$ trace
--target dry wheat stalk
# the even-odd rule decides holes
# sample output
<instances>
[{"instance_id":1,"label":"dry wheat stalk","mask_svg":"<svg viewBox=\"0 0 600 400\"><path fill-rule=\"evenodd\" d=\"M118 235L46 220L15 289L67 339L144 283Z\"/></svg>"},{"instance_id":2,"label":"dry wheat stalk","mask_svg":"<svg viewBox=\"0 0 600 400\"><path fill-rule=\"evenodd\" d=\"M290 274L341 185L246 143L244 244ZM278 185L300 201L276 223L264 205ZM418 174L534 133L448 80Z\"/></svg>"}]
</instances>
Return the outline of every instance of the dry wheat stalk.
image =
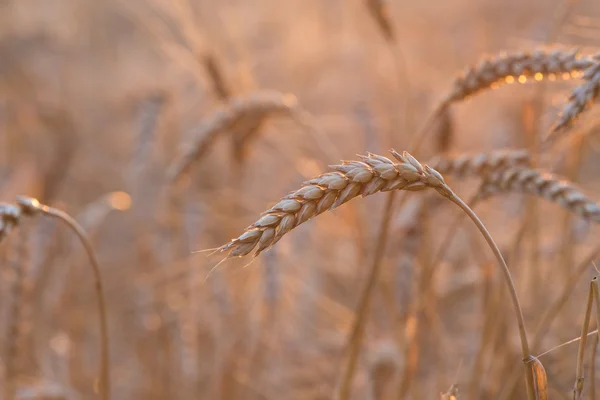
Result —
<instances>
[{"instance_id":1,"label":"dry wheat stalk","mask_svg":"<svg viewBox=\"0 0 600 400\"><path fill-rule=\"evenodd\" d=\"M491 173L485 179L480 189L479 198L486 198L500 192L514 191L532 194L541 197L558 204L564 208L588 220L596 222L600 222L600 205L587 198L576 186L553 175L542 171L524 168L511 168L506 170Z\"/></svg>"},{"instance_id":2,"label":"dry wheat stalk","mask_svg":"<svg viewBox=\"0 0 600 400\"><path fill-rule=\"evenodd\" d=\"M297 226L317 215L341 205L359 195L366 196L379 192L398 190L422 190L429 187L438 188L444 183L443 178L438 172L426 165L422 165L405 151L402 155L392 150L392 155L400 162L394 163L388 158L370 153L360 157L361 161L345 161L340 165L331 166L334 172L326 173L304 183L300 189L285 196L274 206L262 214L261 218L247 228L243 234L229 243L219 248L220 251L230 251L228 257L244 256L248 254L256 247L255 256L281 239L281 237Z\"/></svg>"},{"instance_id":3,"label":"dry wheat stalk","mask_svg":"<svg viewBox=\"0 0 600 400\"><path fill-rule=\"evenodd\" d=\"M169 168L167 175L169 180L175 181L190 169L192 164L206 153L220 134L237 129L238 126L253 120L261 120L269 115L278 114L293 114L297 107L297 100L295 96L274 91L261 91L245 97L233 98L228 104L217 111L200 126L193 135L194 139L186 148L183 154L174 161Z\"/></svg>"},{"instance_id":4,"label":"dry wheat stalk","mask_svg":"<svg viewBox=\"0 0 600 400\"><path fill-rule=\"evenodd\" d=\"M585 70L597 64L591 57L579 57L576 50L565 51L556 49L551 51L537 50L530 52L503 53L492 58L483 59L476 65L467 67L461 76L457 78L452 89L444 101L445 105L462 100L480 91L491 87L495 84L510 83L517 82L522 83L528 78L539 80L552 76L556 78L568 73L568 78L573 73Z\"/></svg>"},{"instance_id":5,"label":"dry wheat stalk","mask_svg":"<svg viewBox=\"0 0 600 400\"><path fill-rule=\"evenodd\" d=\"M600 92L600 61L589 66L585 71L583 77L584 82L573 90L557 121L552 129L549 139L554 139L558 133L571 126L579 116L587 110L596 100Z\"/></svg>"},{"instance_id":6,"label":"dry wheat stalk","mask_svg":"<svg viewBox=\"0 0 600 400\"><path fill-rule=\"evenodd\" d=\"M441 155L435 156L427 163L433 168L443 175L453 175L458 177L473 176L484 176L492 172L518 166L531 166L531 156L528 150L522 149L513 150L511 149L502 149L488 152L473 154L463 153L455 155Z\"/></svg>"}]
</instances>

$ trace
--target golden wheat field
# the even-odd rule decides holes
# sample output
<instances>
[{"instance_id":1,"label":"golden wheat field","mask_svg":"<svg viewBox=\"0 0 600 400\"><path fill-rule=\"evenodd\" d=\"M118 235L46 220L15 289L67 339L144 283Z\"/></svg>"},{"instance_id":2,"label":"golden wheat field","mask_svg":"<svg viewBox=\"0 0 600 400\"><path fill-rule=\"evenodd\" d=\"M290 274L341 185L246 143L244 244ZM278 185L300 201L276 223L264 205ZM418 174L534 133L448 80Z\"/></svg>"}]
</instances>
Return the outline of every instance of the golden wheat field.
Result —
<instances>
[{"instance_id":1,"label":"golden wheat field","mask_svg":"<svg viewBox=\"0 0 600 400\"><path fill-rule=\"evenodd\" d=\"M0 0L0 399L390 400L403 399L596 399L600 308L598 227L600 220L600 123L600 3L592 0L440 0L422 3L396 0Z\"/></svg>"}]
</instances>

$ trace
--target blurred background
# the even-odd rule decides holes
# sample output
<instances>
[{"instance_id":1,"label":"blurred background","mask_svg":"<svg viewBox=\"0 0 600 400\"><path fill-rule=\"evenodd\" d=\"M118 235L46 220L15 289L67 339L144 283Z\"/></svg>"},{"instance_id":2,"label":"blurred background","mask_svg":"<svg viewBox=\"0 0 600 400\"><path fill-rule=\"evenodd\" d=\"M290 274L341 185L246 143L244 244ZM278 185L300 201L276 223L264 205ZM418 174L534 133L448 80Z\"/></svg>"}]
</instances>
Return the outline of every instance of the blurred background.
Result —
<instances>
[{"instance_id":1,"label":"blurred background","mask_svg":"<svg viewBox=\"0 0 600 400\"><path fill-rule=\"evenodd\" d=\"M0 0L0 201L11 202L21 193L68 212L88 231L98 255L107 297L113 399L332 399L340 380L355 312L372 258L385 195L357 200L302 225L260 256L229 260L212 270L224 255L192 252L217 247L238 235L275 201L331 165L369 151L387 156L389 148L408 151L413 135L465 67L498 52L553 46L594 54L600 44L600 3L590 0L388 1L386 5L395 40L386 37L365 0L103 0ZM422 268L435 255L459 210L430 193L412 193L395 208L382 272L372 301L352 390L352 399L433 399L457 383L460 398L525 399L519 342L512 308L491 254L470 224L464 224L433 276ZM97 399L99 350L98 318L91 271L81 245L64 225L43 217L25 220L0 245L0 399ZM591 264L583 276L572 277L573 270L597 246L593 227L542 200L534 204L519 194L488 200L476 209L509 260L530 334L571 279L578 283L533 351L537 355L580 335L589 280L596 272ZM537 134L547 130L574 85L573 81L547 82L542 93L532 84L503 86L456 105L436 125L432 136L418 156L423 162L440 151L457 153L531 147ZM199 127L230 100L266 90L292 95L310 118L310 130L284 115L269 115L239 152L232 134L222 133L177 186L170 183L165 173L200 133ZM594 110L578 124L577 133L551 157L542 157L543 166L578 182L592 198L600 198L598 146ZM571 398L577 344L569 344L541 357L548 375L550 398ZM447 180L465 200L477 189L477 180ZM585 358L588 372L597 360Z\"/></svg>"}]
</instances>

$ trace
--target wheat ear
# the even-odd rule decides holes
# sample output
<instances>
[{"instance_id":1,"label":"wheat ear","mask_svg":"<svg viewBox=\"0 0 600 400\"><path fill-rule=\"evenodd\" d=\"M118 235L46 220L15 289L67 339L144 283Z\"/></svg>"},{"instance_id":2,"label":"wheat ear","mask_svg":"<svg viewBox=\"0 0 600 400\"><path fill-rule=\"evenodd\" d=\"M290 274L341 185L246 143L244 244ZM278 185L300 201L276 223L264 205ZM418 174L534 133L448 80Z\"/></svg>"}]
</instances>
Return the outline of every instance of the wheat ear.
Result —
<instances>
[{"instance_id":1,"label":"wheat ear","mask_svg":"<svg viewBox=\"0 0 600 400\"><path fill-rule=\"evenodd\" d=\"M99 389L102 400L108 400L110 396L109 353L108 327L107 322L106 305L100 269L95 252L87 235L81 226L69 215L61 211L42 204L36 199L20 195L17 199L17 203L20 209L21 215L28 216L35 216L41 214L57 219L68 225L71 230L78 236L88 256L94 275L94 285L98 304L101 348L100 375Z\"/></svg>"},{"instance_id":2,"label":"wheat ear","mask_svg":"<svg viewBox=\"0 0 600 400\"><path fill-rule=\"evenodd\" d=\"M492 172L503 170L510 167L523 166L531 166L531 156L528 150L522 149L513 150L511 149L504 149L486 152L475 154L462 153L455 155L436 155L426 163L443 175L451 175L459 177L474 176L484 176Z\"/></svg>"},{"instance_id":3,"label":"wheat ear","mask_svg":"<svg viewBox=\"0 0 600 400\"><path fill-rule=\"evenodd\" d=\"M326 173L303 183L302 187L284 197L275 205L263 213L261 218L247 228L243 234L229 243L219 248L220 251L230 251L228 257L245 256L256 247L255 256L278 241L289 231L313 217L326 211L337 207L360 195L364 197L379 192L398 190L422 190L429 187L441 177L435 170L423 165L405 151L402 155L392 150L392 154L398 162L394 163L388 158L370 153L365 156L360 156L360 161L345 161L340 165L331 166L333 172Z\"/></svg>"},{"instance_id":4,"label":"wheat ear","mask_svg":"<svg viewBox=\"0 0 600 400\"><path fill-rule=\"evenodd\" d=\"M510 272L499 249L482 222L463 200L458 197L446 184L441 174L430 167L420 163L406 151L401 155L392 150L392 155L400 162L394 163L385 157L372 154L360 157L362 161L346 161L341 165L333 166L334 172L327 173L305 182L302 188L281 199L275 206L265 212L259 220L248 227L242 235L215 251L230 251L226 258L246 256L256 247L255 256L268 247L273 245L285 234L297 226L314 216L345 203L358 195L367 196L378 192L400 190L416 191L432 188L462 209L477 227L493 252L509 289L518 324L523 360L529 359L530 354L522 311ZM531 368L525 368L528 399L534 400L534 391L533 374ZM340 386L337 398L346 399L348 385L344 384ZM352 367L346 370L344 383L352 377ZM393 198L388 196L388 211Z\"/></svg>"},{"instance_id":5,"label":"wheat ear","mask_svg":"<svg viewBox=\"0 0 600 400\"><path fill-rule=\"evenodd\" d=\"M596 100L600 93L600 60L591 65L585 70L583 77L584 82L575 88L570 94L568 102L564 107L547 140L552 141L574 123Z\"/></svg>"},{"instance_id":6,"label":"wheat ear","mask_svg":"<svg viewBox=\"0 0 600 400\"><path fill-rule=\"evenodd\" d=\"M491 58L485 58L475 65L467 67L461 76L456 79L453 86L444 103L449 104L462 100L481 91L503 83L512 83L516 82L523 83L529 78L540 80L547 78L553 79L563 77L570 78L572 74L585 70L596 64L595 59L588 57L579 57L577 50L565 51L556 49L551 51L541 50L536 50L532 52L503 53Z\"/></svg>"},{"instance_id":7,"label":"wheat ear","mask_svg":"<svg viewBox=\"0 0 600 400\"><path fill-rule=\"evenodd\" d=\"M284 94L274 91L261 91L245 97L232 98L228 104L218 110L195 130L193 134L194 138L184 151L168 168L167 176L170 181L176 181L189 170L193 163L201 158L212 146L220 134L237 129L241 124L248 124L248 121L260 121L269 115L278 114L293 114L296 110L298 104L295 96L291 94Z\"/></svg>"},{"instance_id":8,"label":"wheat ear","mask_svg":"<svg viewBox=\"0 0 600 400\"><path fill-rule=\"evenodd\" d=\"M595 222L600 222L600 205L586 197L576 186L549 173L533 169L521 168L511 168L506 170L492 173L486 177L481 187L479 194L479 198L485 198L500 192L518 192L532 194L543 198L551 202L555 203L587 220Z\"/></svg>"}]
</instances>

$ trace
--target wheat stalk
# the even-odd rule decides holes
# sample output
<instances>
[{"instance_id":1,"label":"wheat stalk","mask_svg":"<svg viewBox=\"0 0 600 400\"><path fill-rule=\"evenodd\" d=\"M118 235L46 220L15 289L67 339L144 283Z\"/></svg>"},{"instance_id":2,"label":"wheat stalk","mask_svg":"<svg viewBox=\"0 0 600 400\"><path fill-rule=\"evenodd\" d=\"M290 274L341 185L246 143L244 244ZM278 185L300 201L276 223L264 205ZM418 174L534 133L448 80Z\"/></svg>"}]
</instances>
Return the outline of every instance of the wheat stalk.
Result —
<instances>
[{"instance_id":1,"label":"wheat stalk","mask_svg":"<svg viewBox=\"0 0 600 400\"><path fill-rule=\"evenodd\" d=\"M561 77L570 78L572 75L596 65L596 61L589 57L579 57L576 49L568 51L555 49L550 51L542 50L536 50L532 52L503 53L491 58L484 58L475 65L467 67L461 76L456 79L452 88L443 103L447 105L462 100L479 92L499 84L516 82L523 83L530 78L541 80L545 78L554 79Z\"/></svg>"},{"instance_id":2,"label":"wheat stalk","mask_svg":"<svg viewBox=\"0 0 600 400\"><path fill-rule=\"evenodd\" d=\"M240 125L247 124L251 121L262 121L265 117L275 114L282 114L289 115L295 113L298 104L295 96L274 91L261 91L245 97L234 98L225 106L221 108L214 113L198 127L193 135L193 141L187 145L185 151L168 168L167 176L170 181L176 181L189 170L193 163L202 157L211 147L220 134L237 129Z\"/></svg>"},{"instance_id":3,"label":"wheat stalk","mask_svg":"<svg viewBox=\"0 0 600 400\"><path fill-rule=\"evenodd\" d=\"M486 198L500 192L507 192L512 191L532 194L543 198L551 202L559 204L564 208L582 217L587 220L595 222L600 222L600 205L586 197L576 186L549 173L533 169L523 168L511 168L506 170L491 173L485 179L480 189L479 198Z\"/></svg>"},{"instance_id":4,"label":"wheat stalk","mask_svg":"<svg viewBox=\"0 0 600 400\"><path fill-rule=\"evenodd\" d=\"M337 207L360 195L364 197L379 192L398 190L422 190L428 187L439 187L443 179L439 173L426 165L424 166L405 151L402 155L392 150L392 153L399 163L394 163L388 158L370 153L365 156L360 156L360 161L345 161L340 165L330 166L334 171L319 176L303 183L302 187L284 197L275 205L263 213L261 218L247 228L243 234L229 243L219 248L220 251L230 251L228 257L244 256L248 254L256 247L255 256L274 244L295 227L324 212Z\"/></svg>"},{"instance_id":5,"label":"wheat stalk","mask_svg":"<svg viewBox=\"0 0 600 400\"><path fill-rule=\"evenodd\" d=\"M583 75L584 82L575 88L570 94L568 102L564 107L547 140L551 141L555 139L560 133L565 131L569 127L596 101L600 92L600 61L589 66L585 71Z\"/></svg>"},{"instance_id":6,"label":"wheat stalk","mask_svg":"<svg viewBox=\"0 0 600 400\"><path fill-rule=\"evenodd\" d=\"M509 149L504 149L495 151L473 154L463 153L456 155L436 155L426 163L443 175L451 175L459 177L474 176L484 176L492 172L499 171L511 167L531 165L531 156L528 150L522 149L515 150Z\"/></svg>"}]
</instances>

